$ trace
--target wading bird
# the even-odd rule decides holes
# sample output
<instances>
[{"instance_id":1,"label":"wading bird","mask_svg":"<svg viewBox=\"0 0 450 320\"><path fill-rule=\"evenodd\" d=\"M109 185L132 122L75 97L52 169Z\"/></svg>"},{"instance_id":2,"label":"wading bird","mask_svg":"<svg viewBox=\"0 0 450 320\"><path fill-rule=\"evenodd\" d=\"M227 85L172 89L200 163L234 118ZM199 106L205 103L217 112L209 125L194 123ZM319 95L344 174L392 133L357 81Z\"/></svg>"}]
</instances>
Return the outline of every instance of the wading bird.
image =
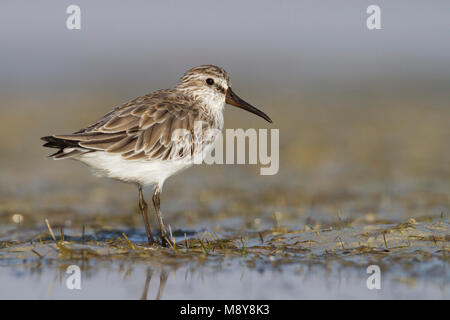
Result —
<instances>
[{"instance_id":1,"label":"wading bird","mask_svg":"<svg viewBox=\"0 0 450 320\"><path fill-rule=\"evenodd\" d=\"M41 139L47 142L43 146L59 149L49 157L56 160L69 158L81 161L90 167L97 176L106 177L137 184L139 194L139 206L144 222L149 244L153 244L154 240L147 215L147 205L144 199L142 188L146 186L154 187L153 202L160 229L160 235L163 243L169 243L168 234L164 225L160 210L160 195L164 181L170 176L192 165L192 161L186 161L196 155L203 155L212 148L217 137L213 135L199 143L176 133L183 132L191 133L191 137L202 137L202 133L209 129L223 130L223 111L225 104L244 109L272 122L266 114L241 99L232 91L228 75L222 68L212 65L203 65L188 70L181 78L175 88L161 90L139 97L117 107L89 126L72 134L46 136ZM194 126L200 122L201 126Z\"/></svg>"}]
</instances>

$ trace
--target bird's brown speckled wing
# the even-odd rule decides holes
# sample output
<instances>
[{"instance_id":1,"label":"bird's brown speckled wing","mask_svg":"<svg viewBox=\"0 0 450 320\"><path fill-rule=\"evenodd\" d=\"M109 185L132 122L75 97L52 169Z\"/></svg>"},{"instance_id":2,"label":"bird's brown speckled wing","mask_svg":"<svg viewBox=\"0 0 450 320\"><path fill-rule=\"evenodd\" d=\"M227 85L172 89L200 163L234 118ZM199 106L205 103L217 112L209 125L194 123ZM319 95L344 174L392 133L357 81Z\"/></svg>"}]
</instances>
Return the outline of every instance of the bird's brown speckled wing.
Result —
<instances>
[{"instance_id":1,"label":"bird's brown speckled wing","mask_svg":"<svg viewBox=\"0 0 450 320\"><path fill-rule=\"evenodd\" d=\"M121 154L124 159L149 159L173 160L183 158L194 153L194 144L189 137L177 135L175 140L172 135L177 129L183 129L190 133L190 137L194 137L194 125L196 121L203 121L202 128L210 126L209 119L201 119L203 113L190 98L173 90L160 90L150 95L142 96L120 106L101 118L94 124L71 135L54 135L54 139L67 142L67 148L75 148L82 151L101 151L112 153ZM59 152L64 153L64 148Z\"/></svg>"}]
</instances>

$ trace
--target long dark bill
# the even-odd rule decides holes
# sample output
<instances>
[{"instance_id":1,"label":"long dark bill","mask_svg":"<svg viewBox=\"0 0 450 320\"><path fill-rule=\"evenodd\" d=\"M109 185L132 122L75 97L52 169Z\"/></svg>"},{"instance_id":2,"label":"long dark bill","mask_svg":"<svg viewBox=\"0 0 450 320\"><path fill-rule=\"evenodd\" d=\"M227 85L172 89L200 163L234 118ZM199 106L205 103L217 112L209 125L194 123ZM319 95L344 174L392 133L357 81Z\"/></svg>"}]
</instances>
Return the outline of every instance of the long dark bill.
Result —
<instances>
[{"instance_id":1,"label":"long dark bill","mask_svg":"<svg viewBox=\"0 0 450 320\"><path fill-rule=\"evenodd\" d=\"M231 87L230 86L227 90L225 102L236 107L246 110L263 118L267 121L271 123L272 123L272 120L263 112L249 104L243 100L232 91Z\"/></svg>"}]
</instances>

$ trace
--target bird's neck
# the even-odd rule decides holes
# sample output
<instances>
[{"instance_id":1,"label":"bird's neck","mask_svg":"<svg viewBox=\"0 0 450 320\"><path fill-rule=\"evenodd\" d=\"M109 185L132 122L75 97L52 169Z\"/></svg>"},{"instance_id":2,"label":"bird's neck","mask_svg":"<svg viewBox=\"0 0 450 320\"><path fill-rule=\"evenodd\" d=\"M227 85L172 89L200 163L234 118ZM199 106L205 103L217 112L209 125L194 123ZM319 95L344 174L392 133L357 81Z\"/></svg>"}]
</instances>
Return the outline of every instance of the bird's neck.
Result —
<instances>
[{"instance_id":1,"label":"bird's neck","mask_svg":"<svg viewBox=\"0 0 450 320\"><path fill-rule=\"evenodd\" d=\"M208 102L210 103L203 103L202 102L201 107L210 118L213 119L215 124L216 128L221 130L223 127L224 122L223 111L225 103L215 103Z\"/></svg>"},{"instance_id":2,"label":"bird's neck","mask_svg":"<svg viewBox=\"0 0 450 320\"><path fill-rule=\"evenodd\" d=\"M223 127L223 112L225 104L225 97L218 95L211 95L208 91L195 90L197 91L186 90L182 88L178 89L181 90L192 99L195 100L196 104L203 110L206 116L211 118L216 123L216 127L221 130Z\"/></svg>"}]
</instances>

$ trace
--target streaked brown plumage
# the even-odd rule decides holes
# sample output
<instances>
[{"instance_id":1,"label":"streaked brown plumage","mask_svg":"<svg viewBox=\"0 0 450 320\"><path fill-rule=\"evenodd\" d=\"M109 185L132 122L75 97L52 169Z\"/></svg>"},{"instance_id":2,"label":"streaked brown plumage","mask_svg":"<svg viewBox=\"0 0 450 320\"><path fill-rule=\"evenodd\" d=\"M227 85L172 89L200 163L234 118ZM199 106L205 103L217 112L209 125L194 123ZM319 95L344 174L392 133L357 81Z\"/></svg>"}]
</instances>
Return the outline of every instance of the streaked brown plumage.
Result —
<instances>
[{"instance_id":1,"label":"streaked brown plumage","mask_svg":"<svg viewBox=\"0 0 450 320\"><path fill-rule=\"evenodd\" d=\"M44 137L48 142L45 146L61 148L58 152L51 156L57 159L75 157L85 153L99 151L120 154L126 160L146 159L173 160L184 158L194 153L194 143L180 149L172 138L172 133L179 129L185 129L193 133L195 121L201 121L205 123L204 129L213 128L215 119L200 106L193 98L173 89L168 90L161 90L135 99L118 107L100 119L91 126L69 135L55 135L51 137ZM78 149L65 153L63 146ZM67 144L54 143L58 140Z\"/></svg>"}]
</instances>

